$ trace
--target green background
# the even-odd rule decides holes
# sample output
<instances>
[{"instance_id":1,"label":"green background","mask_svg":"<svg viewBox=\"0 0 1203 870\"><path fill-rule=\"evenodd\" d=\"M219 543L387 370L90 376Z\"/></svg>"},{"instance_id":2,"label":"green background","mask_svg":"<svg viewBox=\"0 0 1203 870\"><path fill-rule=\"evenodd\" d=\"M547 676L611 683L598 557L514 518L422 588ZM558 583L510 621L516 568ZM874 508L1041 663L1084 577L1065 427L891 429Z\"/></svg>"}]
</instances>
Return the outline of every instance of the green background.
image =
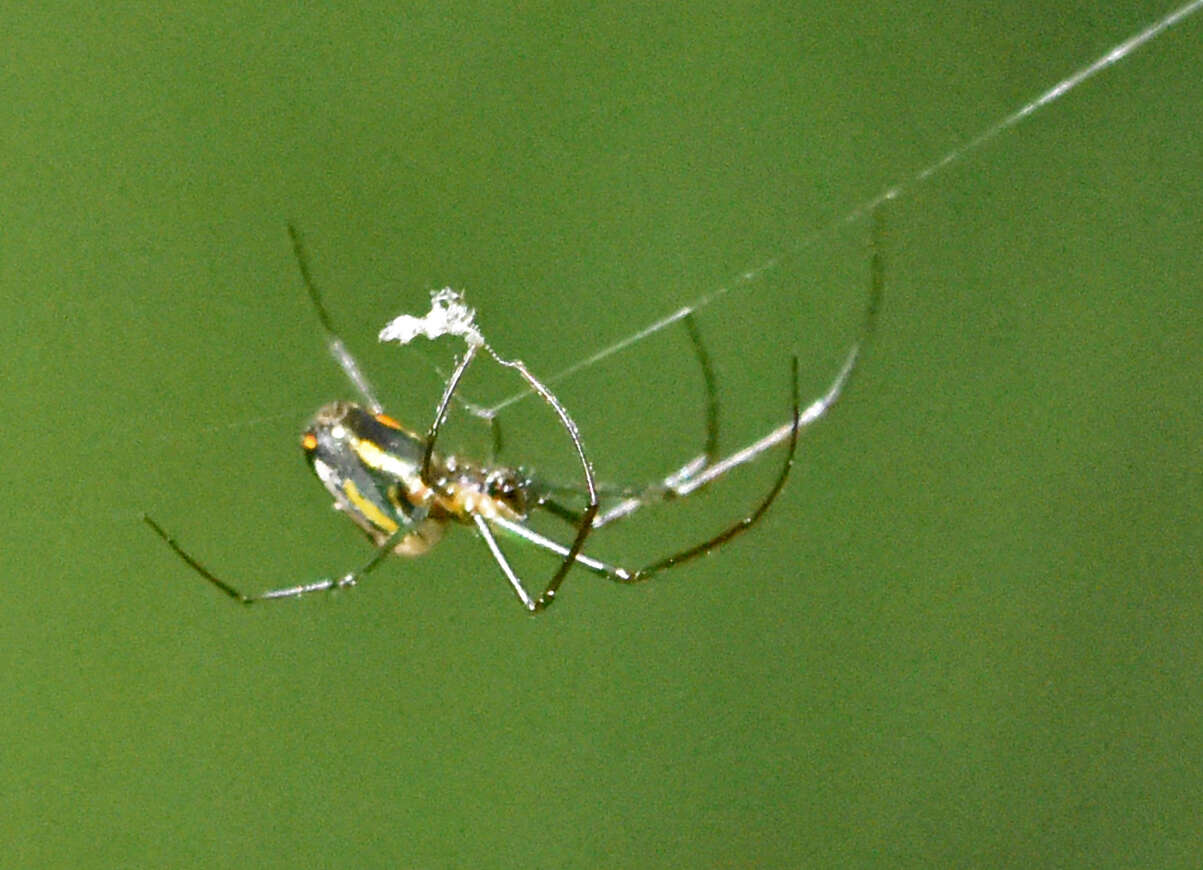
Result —
<instances>
[{"instance_id":1,"label":"green background","mask_svg":"<svg viewBox=\"0 0 1203 870\"><path fill-rule=\"evenodd\" d=\"M466 290L495 346L549 375L719 287L732 288L698 317L719 374L727 450L786 419L789 353L799 354L806 397L821 391L851 340L866 286L868 226L845 215L955 148L1168 9L1157 2L903 2L852 4L429 4L348 4L302 10L286 4L9 4L3 14L0 204L5 519L0 526L0 830L5 866L402 866L409 867L1192 866L1200 859L1203 625L1201 494L1203 16L1192 17L1138 53L900 197L885 213L886 296L876 340L844 402L803 438L794 477L763 525L711 557L635 589L574 573L549 614L525 618L480 542L461 530L419 561L391 561L354 592L243 610L204 585L138 521L149 510L215 570L255 590L353 566L369 550L305 470L295 439L317 406L351 393L327 355L300 287L284 224L299 223L333 315L394 415L424 427L452 348L379 348L375 330L446 284ZM702 391L680 331L670 329L558 384L603 480L645 480L689 458L701 443ZM591 552L632 567L705 536L746 511L773 478L777 453L703 494L596 535ZM507 458L570 476L572 459L547 412L528 401L506 412ZM513 391L513 382L482 369L464 393L486 403ZM443 446L470 455L483 449L478 426L453 421ZM554 567L537 553L517 556L532 585Z\"/></svg>"}]
</instances>

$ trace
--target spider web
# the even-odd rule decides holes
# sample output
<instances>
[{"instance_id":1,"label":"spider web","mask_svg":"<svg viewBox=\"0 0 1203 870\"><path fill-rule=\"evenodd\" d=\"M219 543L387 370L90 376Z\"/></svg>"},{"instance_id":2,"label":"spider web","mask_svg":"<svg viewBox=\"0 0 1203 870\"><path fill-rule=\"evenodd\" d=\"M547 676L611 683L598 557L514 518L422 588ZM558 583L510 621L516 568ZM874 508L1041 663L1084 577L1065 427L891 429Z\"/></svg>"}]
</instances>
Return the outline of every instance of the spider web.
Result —
<instances>
[{"instance_id":1,"label":"spider web","mask_svg":"<svg viewBox=\"0 0 1203 870\"><path fill-rule=\"evenodd\" d=\"M1011 129L1049 107L1081 85L1117 65L1203 8L1203 0L1190 0L1155 19L1045 89L1034 97L921 168L862 203L851 208L829 224L801 237L782 251L731 277L726 284L716 287L642 327L616 339L542 379L548 385L560 383L652 337L694 313L751 289L763 276L836 234L842 229L863 220L884 203L908 196L943 172L968 158ZM474 415L487 419L535 394L528 388L524 387L490 405L483 405L457 395L456 404ZM225 431L293 417L292 411L192 427L198 433ZM448 374L440 364L418 351L416 357L444 379Z\"/></svg>"},{"instance_id":2,"label":"spider web","mask_svg":"<svg viewBox=\"0 0 1203 870\"><path fill-rule=\"evenodd\" d=\"M903 197L926 183L946 169L964 160L1010 129L1050 106L1082 84L1114 66L1203 8L1203 0L1190 0L1153 21L1043 91L1033 98L910 176L887 188L869 200L853 208L832 223L799 239L784 251L732 277L729 282L697 297L685 305L544 378L547 384L559 383L653 336L689 315L750 286L784 261L794 257L846 226L864 219L885 202ZM504 409L533 395L530 389L522 389L479 411L482 416L492 417Z\"/></svg>"}]
</instances>

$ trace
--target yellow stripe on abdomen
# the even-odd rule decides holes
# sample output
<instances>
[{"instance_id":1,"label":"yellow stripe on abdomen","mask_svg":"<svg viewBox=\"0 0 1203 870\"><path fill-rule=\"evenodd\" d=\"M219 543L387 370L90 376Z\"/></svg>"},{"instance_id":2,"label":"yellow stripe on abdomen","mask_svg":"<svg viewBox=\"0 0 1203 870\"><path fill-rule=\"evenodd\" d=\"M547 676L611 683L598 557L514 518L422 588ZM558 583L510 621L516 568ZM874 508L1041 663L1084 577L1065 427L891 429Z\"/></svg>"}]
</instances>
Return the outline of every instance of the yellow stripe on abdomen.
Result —
<instances>
[{"instance_id":1,"label":"yellow stripe on abdomen","mask_svg":"<svg viewBox=\"0 0 1203 870\"><path fill-rule=\"evenodd\" d=\"M383 530L391 534L397 530L399 526L395 520L384 513L371 501L363 497L353 481L348 480L343 483L343 491L351 505L379 529Z\"/></svg>"}]
</instances>

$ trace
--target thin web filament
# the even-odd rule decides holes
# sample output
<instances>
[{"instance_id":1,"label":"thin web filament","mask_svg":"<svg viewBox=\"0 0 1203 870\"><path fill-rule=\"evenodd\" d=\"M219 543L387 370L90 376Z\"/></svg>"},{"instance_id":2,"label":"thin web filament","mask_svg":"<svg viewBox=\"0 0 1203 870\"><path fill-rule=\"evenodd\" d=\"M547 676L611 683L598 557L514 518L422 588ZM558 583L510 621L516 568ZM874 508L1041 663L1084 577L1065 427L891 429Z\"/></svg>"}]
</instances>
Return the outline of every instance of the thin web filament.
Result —
<instances>
[{"instance_id":1,"label":"thin web filament","mask_svg":"<svg viewBox=\"0 0 1203 870\"><path fill-rule=\"evenodd\" d=\"M787 251L735 276L730 282L696 298L692 302L545 378L545 383L557 383L652 336L736 290L747 287L786 259L814 246L817 242L847 225L863 219L885 202L902 196L928 181L945 169L961 161L1019 123L1051 105L1082 84L1115 65L1201 9L1203 0L1191 0L1155 20L1048 88L1037 96L914 174L853 209L831 224L796 241ZM521 390L482 410L482 416L492 417L505 408L532 395L531 390Z\"/></svg>"}]
</instances>

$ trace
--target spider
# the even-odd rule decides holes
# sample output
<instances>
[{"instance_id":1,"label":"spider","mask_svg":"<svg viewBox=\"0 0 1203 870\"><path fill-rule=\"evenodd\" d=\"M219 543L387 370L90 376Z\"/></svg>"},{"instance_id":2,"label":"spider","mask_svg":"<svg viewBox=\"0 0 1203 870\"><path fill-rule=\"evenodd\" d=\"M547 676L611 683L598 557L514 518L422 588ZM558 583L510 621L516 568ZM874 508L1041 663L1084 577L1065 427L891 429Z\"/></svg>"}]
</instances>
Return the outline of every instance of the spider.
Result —
<instances>
[{"instance_id":1,"label":"spider","mask_svg":"<svg viewBox=\"0 0 1203 870\"><path fill-rule=\"evenodd\" d=\"M598 485L575 422L551 390L520 361L503 358L476 332L449 378L425 437L406 429L384 412L367 379L335 330L311 274L300 234L291 224L288 228L303 283L325 336L327 348L362 397L362 403L335 401L320 409L300 439L305 458L339 510L347 514L375 545L374 555L354 571L248 595L210 571L148 514L142 519L188 566L232 599L245 605L353 586L377 568L390 553L415 557L430 549L451 523L475 527L526 612L536 615L555 602L562 583L574 564L621 584L638 583L711 552L752 528L766 513L783 488L794 462L800 430L823 417L847 384L872 325L880 294L881 268L875 245L872 252L870 298L860 333L827 391L801 410L798 402L798 357L791 361L792 400L790 421L721 460L717 454L718 407L714 373L691 312L681 317L701 372L707 396L706 442L702 454L661 480L639 488L608 489ZM437 438L465 372L481 351L500 365L513 370L552 409L571 442L584 477L584 488L551 485L524 468L472 462L436 451ZM582 552L587 538L595 530L651 504L686 496L783 442L786 453L774 482L752 510L710 538L634 570L602 562ZM498 541L496 532L561 557L559 566L540 594L532 595L507 560ZM539 508L576 529L568 547L536 532L526 521ZM578 510L558 500L563 492L585 497L585 508ZM495 446L500 442L494 419Z\"/></svg>"}]
</instances>

